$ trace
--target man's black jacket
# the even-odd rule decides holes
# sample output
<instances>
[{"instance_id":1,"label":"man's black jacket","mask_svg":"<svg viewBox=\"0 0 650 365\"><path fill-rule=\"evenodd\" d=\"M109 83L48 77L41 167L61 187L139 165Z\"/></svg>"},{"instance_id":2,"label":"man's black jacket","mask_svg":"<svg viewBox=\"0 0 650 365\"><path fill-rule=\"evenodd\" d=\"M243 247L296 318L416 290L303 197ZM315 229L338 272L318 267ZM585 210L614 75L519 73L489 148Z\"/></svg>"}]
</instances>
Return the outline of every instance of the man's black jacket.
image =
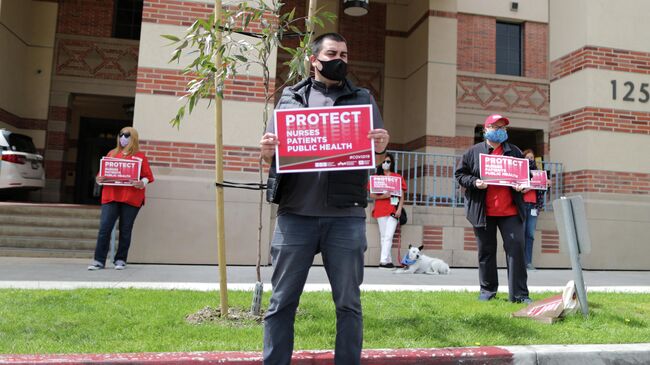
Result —
<instances>
[{"instance_id":1,"label":"man's black jacket","mask_svg":"<svg viewBox=\"0 0 650 365\"><path fill-rule=\"evenodd\" d=\"M487 189L479 189L475 186L475 182L480 176L480 154L490 154L493 149L484 141L469 148L462 156L461 166L455 172L455 177L458 182L465 190L465 210L468 221L475 227L486 227L486 221L485 204ZM512 195L513 201L518 210L520 219L524 222L526 213L522 194L511 188L510 190ZM523 158L522 153L518 147L505 141L503 144L503 155L519 158Z\"/></svg>"}]
</instances>

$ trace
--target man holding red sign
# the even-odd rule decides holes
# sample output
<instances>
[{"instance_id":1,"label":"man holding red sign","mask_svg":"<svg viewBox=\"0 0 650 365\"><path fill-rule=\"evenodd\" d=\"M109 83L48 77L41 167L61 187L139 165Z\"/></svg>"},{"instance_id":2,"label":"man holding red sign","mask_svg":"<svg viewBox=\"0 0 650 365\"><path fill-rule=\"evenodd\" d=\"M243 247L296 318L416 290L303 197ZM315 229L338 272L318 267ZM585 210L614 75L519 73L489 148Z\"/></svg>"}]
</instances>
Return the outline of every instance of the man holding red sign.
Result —
<instances>
[{"instance_id":1,"label":"man holding red sign","mask_svg":"<svg viewBox=\"0 0 650 365\"><path fill-rule=\"evenodd\" d=\"M525 210L522 195L525 185L518 182L502 184L502 176L508 176L508 169L494 168L494 173L500 175L496 186L481 179L481 156L487 154L495 165L503 167L515 164L523 157L518 147L507 142L506 126L510 123L508 119L495 113L486 119L484 125L485 141L475 145L463 154L461 166L455 172L456 179L465 190L465 207L467 219L473 226L478 248L480 291L479 300L488 301L496 297L498 288L497 257L497 227L501 233L507 260L509 292L509 301L514 302L530 303L524 255L524 234ZM517 174L511 177L517 181ZM526 179L528 166L526 161Z\"/></svg>"},{"instance_id":2,"label":"man holding red sign","mask_svg":"<svg viewBox=\"0 0 650 365\"><path fill-rule=\"evenodd\" d=\"M361 136L371 143L378 158L383 158L389 139L377 106L368 90L356 87L346 78L348 57L347 43L340 34L328 33L313 39L310 61L314 69L314 76L284 90L276 109L319 108L337 106L371 106L373 129L354 129L344 122L354 123L356 109L352 108L333 117L331 111L293 113L294 119L284 117L285 126L291 127L299 122L305 123L299 133L279 139L275 129L275 123L269 123L267 132L260 141L260 157L272 165L269 173L267 200L279 204L277 221L271 245L273 272L272 281L273 291L264 321L264 364L290 365L293 348L295 314L307 276L315 255L320 252L331 286L336 309L337 325L335 348L335 365L360 365L363 332L360 287L363 280L364 254L366 248L365 211L367 196L368 169L375 166L358 166L353 170L282 173L277 171L275 155L280 146L303 146L332 144L322 140L323 135L306 126L310 123L338 128L341 133L356 137ZM345 140L337 141L337 153L349 153ZM303 140L287 140L293 138L310 138L310 143ZM332 125L334 118L339 124Z\"/></svg>"}]
</instances>

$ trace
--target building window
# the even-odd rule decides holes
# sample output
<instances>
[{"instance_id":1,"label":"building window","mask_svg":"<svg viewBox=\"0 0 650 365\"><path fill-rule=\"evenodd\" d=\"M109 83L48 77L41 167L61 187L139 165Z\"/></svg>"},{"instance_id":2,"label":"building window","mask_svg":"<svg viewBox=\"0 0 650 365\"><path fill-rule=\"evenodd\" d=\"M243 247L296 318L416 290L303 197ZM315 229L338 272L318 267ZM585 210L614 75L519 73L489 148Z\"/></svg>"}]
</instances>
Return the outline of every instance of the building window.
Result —
<instances>
[{"instance_id":1,"label":"building window","mask_svg":"<svg viewBox=\"0 0 650 365\"><path fill-rule=\"evenodd\" d=\"M143 0L116 0L115 5L114 37L128 39L140 39L140 35L142 19L143 4Z\"/></svg>"},{"instance_id":2,"label":"building window","mask_svg":"<svg viewBox=\"0 0 650 365\"><path fill-rule=\"evenodd\" d=\"M521 76L522 64L522 29L521 24L506 23L502 22L496 22L496 73L508 75Z\"/></svg>"}]
</instances>

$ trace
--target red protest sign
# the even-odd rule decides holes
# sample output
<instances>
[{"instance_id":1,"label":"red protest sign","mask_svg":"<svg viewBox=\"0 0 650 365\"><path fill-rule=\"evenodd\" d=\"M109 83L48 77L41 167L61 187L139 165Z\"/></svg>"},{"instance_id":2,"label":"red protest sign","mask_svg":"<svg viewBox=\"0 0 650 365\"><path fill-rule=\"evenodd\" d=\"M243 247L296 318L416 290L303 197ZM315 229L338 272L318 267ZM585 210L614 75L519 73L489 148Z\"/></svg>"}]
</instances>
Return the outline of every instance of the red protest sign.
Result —
<instances>
[{"instance_id":1,"label":"red protest sign","mask_svg":"<svg viewBox=\"0 0 650 365\"><path fill-rule=\"evenodd\" d=\"M527 159L500 155L480 154L480 172L481 180L485 181L488 185L502 185L509 186L522 185L527 185L529 181L529 164Z\"/></svg>"},{"instance_id":2,"label":"red protest sign","mask_svg":"<svg viewBox=\"0 0 650 365\"><path fill-rule=\"evenodd\" d=\"M275 130L280 143L276 148L276 167L278 172L301 172L339 170L370 169L375 167L374 143L367 136L369 131L373 129L372 110L372 105L357 105L336 107L291 109L283 109L275 110Z\"/></svg>"},{"instance_id":3,"label":"red protest sign","mask_svg":"<svg viewBox=\"0 0 650 365\"><path fill-rule=\"evenodd\" d=\"M124 159L105 157L100 160L100 167L99 176L104 177L105 181L101 184L108 185L132 185L132 182L140 179L141 165L141 161L138 159Z\"/></svg>"},{"instance_id":4,"label":"red protest sign","mask_svg":"<svg viewBox=\"0 0 650 365\"><path fill-rule=\"evenodd\" d=\"M530 172L531 176L529 186L530 189L541 190L547 190L548 182L547 171L543 170L531 170Z\"/></svg>"},{"instance_id":5,"label":"red protest sign","mask_svg":"<svg viewBox=\"0 0 650 365\"><path fill-rule=\"evenodd\" d=\"M392 195L397 196L402 196L402 178L399 176L391 176L375 175L371 175L369 180L370 186L370 193L381 194L388 192Z\"/></svg>"}]
</instances>

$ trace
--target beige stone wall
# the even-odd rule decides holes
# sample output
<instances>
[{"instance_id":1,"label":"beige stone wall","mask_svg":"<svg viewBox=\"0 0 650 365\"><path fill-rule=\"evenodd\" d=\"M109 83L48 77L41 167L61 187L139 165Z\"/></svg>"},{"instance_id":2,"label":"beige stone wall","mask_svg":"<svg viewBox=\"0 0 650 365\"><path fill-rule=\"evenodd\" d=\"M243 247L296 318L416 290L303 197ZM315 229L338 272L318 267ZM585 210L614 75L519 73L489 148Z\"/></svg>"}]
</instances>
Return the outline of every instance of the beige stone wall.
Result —
<instances>
[{"instance_id":1,"label":"beige stone wall","mask_svg":"<svg viewBox=\"0 0 650 365\"><path fill-rule=\"evenodd\" d=\"M174 96L143 94L137 93L134 119L134 126L140 131L142 140L170 141L204 143L214 143L215 136L214 121L215 116L214 103L208 108L208 101L204 100L199 103L192 113L183 120L179 129L173 127L168 123L175 115L179 107L183 105L184 101L180 101ZM224 144L239 146L256 146L262 133L262 120L263 104L226 100L223 103L223 132Z\"/></svg>"},{"instance_id":2,"label":"beige stone wall","mask_svg":"<svg viewBox=\"0 0 650 365\"><path fill-rule=\"evenodd\" d=\"M650 165L650 147L647 136L623 133L592 131L584 131L552 138L551 161L563 161L565 171L596 170L631 172L647 172Z\"/></svg>"},{"instance_id":3,"label":"beige stone wall","mask_svg":"<svg viewBox=\"0 0 650 365\"><path fill-rule=\"evenodd\" d=\"M595 45L620 49L632 49L644 52L650 52L650 44L644 34L647 34L647 15L650 11L650 3L643 0L609 1L574 0L575 1L550 0L552 26L550 35L551 41L550 58L555 59L586 45Z\"/></svg>"},{"instance_id":4,"label":"beige stone wall","mask_svg":"<svg viewBox=\"0 0 650 365\"><path fill-rule=\"evenodd\" d=\"M48 102L53 49L57 10L57 3L26 0L5 0L0 5L0 49L3 53L0 57L0 80L4 80L0 86L0 108L10 112L22 118L39 119L46 119L48 111Z\"/></svg>"},{"instance_id":5,"label":"beige stone wall","mask_svg":"<svg viewBox=\"0 0 650 365\"><path fill-rule=\"evenodd\" d=\"M490 16L505 20L524 21L532 21L545 23L548 22L548 0L518 0L519 7L516 12L510 10L511 0L492 0L488 1L480 0L458 0L458 12L472 14Z\"/></svg>"},{"instance_id":6,"label":"beige stone wall","mask_svg":"<svg viewBox=\"0 0 650 365\"><path fill-rule=\"evenodd\" d=\"M182 169L154 168L155 182L147 187L146 203L139 213L134 230L130 258L131 262L166 263L217 264L216 226L215 219L215 178L213 172ZM231 265L254 265L257 257L258 213L259 192L237 189L224 189L226 250L227 262ZM263 203L262 263L268 265L270 228L270 205ZM250 181L250 174L226 173L225 178L232 181Z\"/></svg>"}]
</instances>

